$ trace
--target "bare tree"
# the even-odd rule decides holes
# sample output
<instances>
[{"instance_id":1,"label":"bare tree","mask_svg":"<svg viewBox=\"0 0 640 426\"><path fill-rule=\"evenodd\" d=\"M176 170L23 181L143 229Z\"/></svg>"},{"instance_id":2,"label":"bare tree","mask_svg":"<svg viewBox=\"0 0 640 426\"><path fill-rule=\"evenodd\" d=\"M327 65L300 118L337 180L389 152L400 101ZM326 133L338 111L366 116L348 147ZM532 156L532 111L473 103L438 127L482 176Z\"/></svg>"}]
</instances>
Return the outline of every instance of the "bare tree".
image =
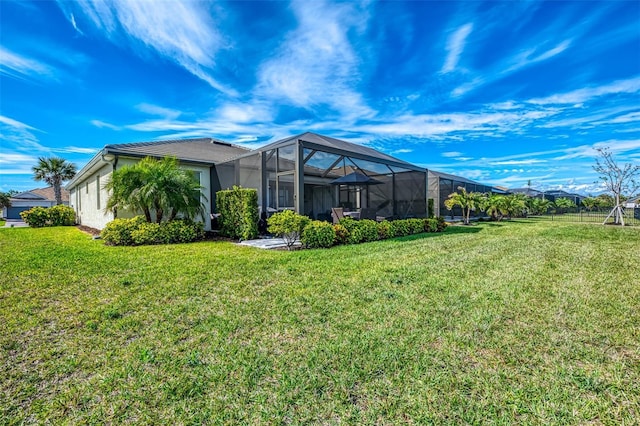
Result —
<instances>
[{"instance_id":1,"label":"bare tree","mask_svg":"<svg viewBox=\"0 0 640 426\"><path fill-rule=\"evenodd\" d=\"M622 204L621 196L623 195L629 198L634 196L640 188L640 182L635 179L640 175L640 165L628 163L621 167L618 165L609 149L610 148L597 148L600 158L596 158L596 164L593 168L599 175L607 190L612 193L615 201L613 208L603 223L604 224L612 215L614 218L614 223L624 225L624 211Z\"/></svg>"}]
</instances>

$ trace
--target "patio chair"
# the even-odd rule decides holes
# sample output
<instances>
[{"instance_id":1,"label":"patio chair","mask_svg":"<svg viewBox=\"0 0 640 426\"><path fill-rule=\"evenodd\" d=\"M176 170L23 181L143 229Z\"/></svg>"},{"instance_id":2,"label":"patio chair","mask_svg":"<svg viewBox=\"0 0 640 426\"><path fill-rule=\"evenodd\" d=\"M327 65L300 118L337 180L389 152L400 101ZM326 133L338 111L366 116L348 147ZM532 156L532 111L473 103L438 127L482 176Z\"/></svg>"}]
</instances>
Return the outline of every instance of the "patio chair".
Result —
<instances>
[{"instance_id":1,"label":"patio chair","mask_svg":"<svg viewBox=\"0 0 640 426\"><path fill-rule=\"evenodd\" d=\"M343 208L341 207L337 207L335 208L331 208L331 214L333 221L334 224L336 224L344 217Z\"/></svg>"},{"instance_id":2,"label":"patio chair","mask_svg":"<svg viewBox=\"0 0 640 426\"><path fill-rule=\"evenodd\" d=\"M360 219L365 219L376 220L376 209L374 208L362 208L360 211Z\"/></svg>"}]
</instances>

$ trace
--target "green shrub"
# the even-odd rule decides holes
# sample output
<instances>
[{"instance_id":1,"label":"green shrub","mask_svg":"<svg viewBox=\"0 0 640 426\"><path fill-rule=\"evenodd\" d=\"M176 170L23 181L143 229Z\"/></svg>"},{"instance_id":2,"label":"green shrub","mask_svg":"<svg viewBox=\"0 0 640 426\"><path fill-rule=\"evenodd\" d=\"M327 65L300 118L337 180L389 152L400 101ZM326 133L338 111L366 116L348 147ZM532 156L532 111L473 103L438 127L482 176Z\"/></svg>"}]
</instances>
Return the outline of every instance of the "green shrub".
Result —
<instances>
[{"instance_id":1,"label":"green shrub","mask_svg":"<svg viewBox=\"0 0 640 426\"><path fill-rule=\"evenodd\" d=\"M362 241L364 243L371 241L376 241L378 238L378 223L374 220L368 219L358 220L358 231L361 235Z\"/></svg>"},{"instance_id":2,"label":"green shrub","mask_svg":"<svg viewBox=\"0 0 640 426\"><path fill-rule=\"evenodd\" d=\"M28 210L20 212L20 215L25 223L27 223L30 227L37 228L41 227L50 226L50 217L47 208L41 207L34 207Z\"/></svg>"},{"instance_id":3,"label":"green shrub","mask_svg":"<svg viewBox=\"0 0 640 426\"><path fill-rule=\"evenodd\" d=\"M219 220L221 228L221 234L228 237L244 240L252 239L258 237L258 199L257 190L238 187L234 186L232 190L224 190L216 192L216 206L218 211L221 215Z\"/></svg>"},{"instance_id":4,"label":"green shrub","mask_svg":"<svg viewBox=\"0 0 640 426\"><path fill-rule=\"evenodd\" d=\"M48 209L49 216L52 226L74 226L76 218L74 209L72 207L64 205L57 205Z\"/></svg>"},{"instance_id":5,"label":"green shrub","mask_svg":"<svg viewBox=\"0 0 640 426\"><path fill-rule=\"evenodd\" d=\"M146 245L159 244L163 242L162 234L161 225L156 223L150 223L146 222L139 225L136 229L131 232L131 239L133 245Z\"/></svg>"},{"instance_id":6,"label":"green shrub","mask_svg":"<svg viewBox=\"0 0 640 426\"><path fill-rule=\"evenodd\" d=\"M332 224L322 221L312 221L304 228L301 240L307 247L314 248L327 248L333 246L336 238L336 233Z\"/></svg>"},{"instance_id":7,"label":"green shrub","mask_svg":"<svg viewBox=\"0 0 640 426\"><path fill-rule=\"evenodd\" d=\"M405 219L409 228L410 232L410 234L418 234L424 232L424 223L423 219L413 218L409 218L411 219Z\"/></svg>"},{"instance_id":8,"label":"green shrub","mask_svg":"<svg viewBox=\"0 0 640 426\"><path fill-rule=\"evenodd\" d=\"M395 220L390 222L391 226L392 234L395 238L396 237L406 236L411 234L411 228L406 220Z\"/></svg>"},{"instance_id":9,"label":"green shrub","mask_svg":"<svg viewBox=\"0 0 640 426\"><path fill-rule=\"evenodd\" d=\"M132 236L133 232L140 228L140 226L147 223L144 216L136 216L136 217L128 219L117 218L107 224L101 233L101 237L108 245L133 245L134 243Z\"/></svg>"},{"instance_id":10,"label":"green shrub","mask_svg":"<svg viewBox=\"0 0 640 426\"><path fill-rule=\"evenodd\" d=\"M287 245L289 250L301 236L305 227L310 223L310 219L308 217L301 215L289 210L284 210L286 211L276 213L268 219L268 231L273 234L282 237Z\"/></svg>"},{"instance_id":11,"label":"green shrub","mask_svg":"<svg viewBox=\"0 0 640 426\"><path fill-rule=\"evenodd\" d=\"M64 205L57 205L49 208L41 207L34 207L29 210L21 212L20 215L25 223L34 228L49 226L71 226L75 224L75 212L72 207Z\"/></svg>"},{"instance_id":12,"label":"green shrub","mask_svg":"<svg viewBox=\"0 0 640 426\"><path fill-rule=\"evenodd\" d=\"M179 219L161 224L161 236L162 242L170 244L175 243L186 243L198 240L204 239L204 224L201 222L197 222L187 219Z\"/></svg>"},{"instance_id":13,"label":"green shrub","mask_svg":"<svg viewBox=\"0 0 640 426\"><path fill-rule=\"evenodd\" d=\"M335 233L335 237L334 244L345 244L348 242L349 236L349 232L347 228L343 225L341 224L334 224L333 226Z\"/></svg>"},{"instance_id":14,"label":"green shrub","mask_svg":"<svg viewBox=\"0 0 640 426\"><path fill-rule=\"evenodd\" d=\"M433 218L427 218L429 219L424 219L424 231L427 232L438 232L438 224L437 219Z\"/></svg>"},{"instance_id":15,"label":"green shrub","mask_svg":"<svg viewBox=\"0 0 640 426\"><path fill-rule=\"evenodd\" d=\"M345 216L339 220L339 224L345 227L349 233L358 226L358 225L357 221L353 218L348 216Z\"/></svg>"},{"instance_id":16,"label":"green shrub","mask_svg":"<svg viewBox=\"0 0 640 426\"><path fill-rule=\"evenodd\" d=\"M144 216L137 216L130 219L116 219L108 223L104 230L100 233L102 238L108 245L122 245L126 246L135 245L167 244L178 243L185 243L198 240L204 238L204 224L200 222L196 222L186 219L179 219L159 224L146 222Z\"/></svg>"},{"instance_id":17,"label":"green shrub","mask_svg":"<svg viewBox=\"0 0 640 426\"><path fill-rule=\"evenodd\" d=\"M392 231L391 222L385 220L380 222L377 225L378 239L382 240L390 238L394 237L393 236Z\"/></svg>"},{"instance_id":18,"label":"green shrub","mask_svg":"<svg viewBox=\"0 0 640 426\"><path fill-rule=\"evenodd\" d=\"M436 218L437 222L437 232L442 232L446 229L448 225L445 220L444 217L440 216L439 216Z\"/></svg>"}]
</instances>

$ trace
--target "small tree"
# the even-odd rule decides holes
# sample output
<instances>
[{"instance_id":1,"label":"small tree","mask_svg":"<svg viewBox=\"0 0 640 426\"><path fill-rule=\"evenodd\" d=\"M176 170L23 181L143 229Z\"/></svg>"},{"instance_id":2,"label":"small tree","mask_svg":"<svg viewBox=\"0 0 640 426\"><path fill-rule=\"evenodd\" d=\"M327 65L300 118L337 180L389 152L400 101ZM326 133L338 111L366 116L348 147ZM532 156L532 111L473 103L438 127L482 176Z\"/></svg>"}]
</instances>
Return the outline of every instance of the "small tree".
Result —
<instances>
[{"instance_id":1,"label":"small tree","mask_svg":"<svg viewBox=\"0 0 640 426\"><path fill-rule=\"evenodd\" d=\"M286 244L289 250L300 238L304 229L310 222L309 218L289 210L286 210L282 212L276 213L268 219L268 231L271 233L282 237Z\"/></svg>"},{"instance_id":2,"label":"small tree","mask_svg":"<svg viewBox=\"0 0 640 426\"><path fill-rule=\"evenodd\" d=\"M10 193L0 192L0 209L11 207L11 203L10 199L11 197Z\"/></svg>"},{"instance_id":3,"label":"small tree","mask_svg":"<svg viewBox=\"0 0 640 426\"><path fill-rule=\"evenodd\" d=\"M597 148L600 158L596 158L596 165L592 167L600 176L600 180L602 180L606 189L613 194L614 202L613 208L609 214L604 220L603 225L612 215L614 218L614 223L624 225L624 211L622 207L622 195L631 198L636 194L640 188L640 181L636 180L640 174L640 165L628 163L621 167L617 163L608 148Z\"/></svg>"},{"instance_id":4,"label":"small tree","mask_svg":"<svg viewBox=\"0 0 640 426\"><path fill-rule=\"evenodd\" d=\"M38 160L38 164L32 168L34 175L34 179L37 181L44 181L53 187L56 201L58 205L62 204L61 186L63 182L73 178L76 173L76 166L59 157L49 157L51 158L40 157Z\"/></svg>"},{"instance_id":5,"label":"small tree","mask_svg":"<svg viewBox=\"0 0 640 426\"><path fill-rule=\"evenodd\" d=\"M482 193L472 192L467 192L464 187L458 187L458 192L451 193L445 201L445 206L448 210L452 210L456 206L460 206L463 211L463 223L467 226L470 222L470 212L475 210L480 207L482 197Z\"/></svg>"}]
</instances>

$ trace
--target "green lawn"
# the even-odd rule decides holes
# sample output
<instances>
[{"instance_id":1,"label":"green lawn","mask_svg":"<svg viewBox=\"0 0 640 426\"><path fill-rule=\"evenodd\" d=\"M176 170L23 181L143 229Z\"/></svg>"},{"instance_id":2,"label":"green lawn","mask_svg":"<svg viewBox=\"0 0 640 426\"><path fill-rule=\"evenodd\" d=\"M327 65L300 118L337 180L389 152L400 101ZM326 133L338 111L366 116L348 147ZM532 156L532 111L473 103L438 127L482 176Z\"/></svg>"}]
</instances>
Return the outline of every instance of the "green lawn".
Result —
<instances>
[{"instance_id":1,"label":"green lawn","mask_svg":"<svg viewBox=\"0 0 640 426\"><path fill-rule=\"evenodd\" d=\"M636 424L640 416L640 229L526 221L449 228L446 232L326 250L262 251L225 242L205 242L185 245L124 248L108 247L73 228L39 229L0 229L0 424L41 423L97 424L112 423L159 424L277 424L288 423L355 424L495 423L502 424Z\"/></svg>"}]
</instances>

